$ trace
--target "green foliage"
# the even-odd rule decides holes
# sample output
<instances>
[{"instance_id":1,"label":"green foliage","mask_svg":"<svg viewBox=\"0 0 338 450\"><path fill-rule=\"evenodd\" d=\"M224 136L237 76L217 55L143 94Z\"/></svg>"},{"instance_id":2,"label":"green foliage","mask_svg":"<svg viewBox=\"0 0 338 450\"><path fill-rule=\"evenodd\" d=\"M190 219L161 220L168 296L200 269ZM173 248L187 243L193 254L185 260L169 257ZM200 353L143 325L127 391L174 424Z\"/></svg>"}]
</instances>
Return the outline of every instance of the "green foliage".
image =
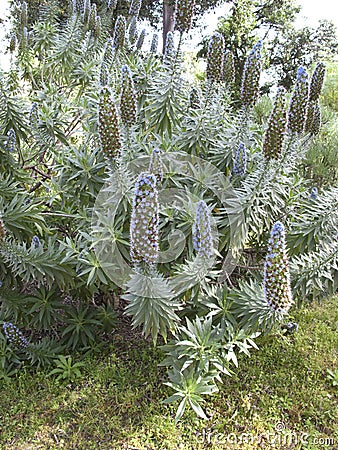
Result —
<instances>
[{"instance_id":1,"label":"green foliage","mask_svg":"<svg viewBox=\"0 0 338 450\"><path fill-rule=\"evenodd\" d=\"M59 381L69 382L73 382L78 379L82 376L80 368L84 366L84 362L79 362L73 363L71 356L66 357L60 354L57 359L56 358L54 362L56 367L51 371L49 372L48 376L57 375L56 380Z\"/></svg>"}]
</instances>

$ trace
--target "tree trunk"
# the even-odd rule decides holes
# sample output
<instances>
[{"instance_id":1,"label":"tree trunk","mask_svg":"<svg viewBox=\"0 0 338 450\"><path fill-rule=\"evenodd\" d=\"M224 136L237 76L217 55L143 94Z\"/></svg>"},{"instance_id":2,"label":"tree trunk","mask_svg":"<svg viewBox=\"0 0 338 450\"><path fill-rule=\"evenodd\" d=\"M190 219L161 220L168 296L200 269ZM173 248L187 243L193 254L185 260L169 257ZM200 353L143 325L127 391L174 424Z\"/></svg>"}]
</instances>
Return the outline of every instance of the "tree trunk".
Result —
<instances>
[{"instance_id":1,"label":"tree trunk","mask_svg":"<svg viewBox=\"0 0 338 450\"><path fill-rule=\"evenodd\" d=\"M165 52L165 48L166 38L169 31L174 31L174 4L173 0L163 0L163 53Z\"/></svg>"}]
</instances>

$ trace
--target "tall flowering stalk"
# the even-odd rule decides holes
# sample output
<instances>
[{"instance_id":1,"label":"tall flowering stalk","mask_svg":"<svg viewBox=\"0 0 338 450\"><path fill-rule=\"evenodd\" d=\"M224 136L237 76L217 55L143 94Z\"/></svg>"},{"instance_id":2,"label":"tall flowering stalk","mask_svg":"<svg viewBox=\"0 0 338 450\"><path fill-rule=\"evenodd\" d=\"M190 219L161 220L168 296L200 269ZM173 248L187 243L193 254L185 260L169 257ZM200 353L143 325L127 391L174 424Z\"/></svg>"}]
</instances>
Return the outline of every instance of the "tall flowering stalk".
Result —
<instances>
[{"instance_id":1,"label":"tall flowering stalk","mask_svg":"<svg viewBox=\"0 0 338 450\"><path fill-rule=\"evenodd\" d=\"M134 45L137 39L138 32L137 31L137 19L136 17L132 17L132 19L131 19L128 32L129 32L129 42L132 44L130 45Z\"/></svg>"},{"instance_id":2,"label":"tall flowering stalk","mask_svg":"<svg viewBox=\"0 0 338 450\"><path fill-rule=\"evenodd\" d=\"M132 261L136 264L143 262L147 264L152 265L157 262L159 250L159 238L158 234L159 220L159 213L158 192L156 186L156 179L155 175L148 173L141 173L136 181L133 201L130 228L131 255Z\"/></svg>"},{"instance_id":3,"label":"tall flowering stalk","mask_svg":"<svg viewBox=\"0 0 338 450\"><path fill-rule=\"evenodd\" d=\"M201 107L201 97L200 92L197 88L193 87L190 92L189 97L189 104L191 109L197 109Z\"/></svg>"},{"instance_id":4,"label":"tall flowering stalk","mask_svg":"<svg viewBox=\"0 0 338 450\"><path fill-rule=\"evenodd\" d=\"M116 20L114 30L113 45L116 49L120 49L124 46L126 33L126 20L124 16L118 16Z\"/></svg>"},{"instance_id":5,"label":"tall flowering stalk","mask_svg":"<svg viewBox=\"0 0 338 450\"><path fill-rule=\"evenodd\" d=\"M154 33L153 36L150 49L150 53L154 53L153 54L157 53L158 47L159 37L157 33Z\"/></svg>"},{"instance_id":6,"label":"tall flowering stalk","mask_svg":"<svg viewBox=\"0 0 338 450\"><path fill-rule=\"evenodd\" d=\"M174 28L182 34L190 31L195 5L195 0L176 0L175 13L175 23Z\"/></svg>"},{"instance_id":7,"label":"tall flowering stalk","mask_svg":"<svg viewBox=\"0 0 338 450\"><path fill-rule=\"evenodd\" d=\"M236 153L233 166L233 174L239 176L244 177L246 173L248 156L247 155L247 150L246 146L242 143L240 143L236 152Z\"/></svg>"},{"instance_id":8,"label":"tall flowering stalk","mask_svg":"<svg viewBox=\"0 0 338 450\"><path fill-rule=\"evenodd\" d=\"M136 18L140 15L139 14L142 4L142 0L132 0L130 6L129 12L129 16L132 16Z\"/></svg>"},{"instance_id":9,"label":"tall flowering stalk","mask_svg":"<svg viewBox=\"0 0 338 450\"><path fill-rule=\"evenodd\" d=\"M266 302L273 311L279 314L286 314L293 302L291 289L288 258L286 249L284 225L280 222L276 222L273 226L268 243L268 252L266 258L264 269L264 294Z\"/></svg>"},{"instance_id":10,"label":"tall flowering stalk","mask_svg":"<svg viewBox=\"0 0 338 450\"><path fill-rule=\"evenodd\" d=\"M169 31L167 34L165 47L164 60L165 63L171 63L175 58L176 52L175 50L174 37L173 33Z\"/></svg>"},{"instance_id":11,"label":"tall flowering stalk","mask_svg":"<svg viewBox=\"0 0 338 450\"><path fill-rule=\"evenodd\" d=\"M142 46L143 46L146 34L146 30L144 29L143 29L140 34L137 41L136 46L137 49L140 50L141 50Z\"/></svg>"},{"instance_id":12,"label":"tall flowering stalk","mask_svg":"<svg viewBox=\"0 0 338 450\"><path fill-rule=\"evenodd\" d=\"M89 29L94 30L95 28L96 21L97 15L97 7L95 3L91 6L91 7L89 15L88 24Z\"/></svg>"},{"instance_id":13,"label":"tall flowering stalk","mask_svg":"<svg viewBox=\"0 0 338 450\"><path fill-rule=\"evenodd\" d=\"M27 339L23 336L22 332L16 326L9 322L5 322L3 325L3 329L5 333L7 339L9 343L18 348L23 349L27 347L29 343Z\"/></svg>"},{"instance_id":14,"label":"tall flowering stalk","mask_svg":"<svg viewBox=\"0 0 338 450\"><path fill-rule=\"evenodd\" d=\"M5 149L9 152L11 153L15 150L16 146L16 134L14 130L15 129L10 129L7 134L7 140L5 145Z\"/></svg>"},{"instance_id":15,"label":"tall flowering stalk","mask_svg":"<svg viewBox=\"0 0 338 450\"><path fill-rule=\"evenodd\" d=\"M105 155L110 159L116 162L121 155L122 146L120 132L117 109L113 101L110 90L107 86L104 86L101 91L99 106L99 122L98 126L101 148Z\"/></svg>"},{"instance_id":16,"label":"tall flowering stalk","mask_svg":"<svg viewBox=\"0 0 338 450\"><path fill-rule=\"evenodd\" d=\"M151 159L150 157L149 170L148 168L149 173L151 173L155 175L157 183L157 185L162 182L164 174L163 165L161 154L161 150L157 148L152 151Z\"/></svg>"},{"instance_id":17,"label":"tall flowering stalk","mask_svg":"<svg viewBox=\"0 0 338 450\"><path fill-rule=\"evenodd\" d=\"M212 235L211 230L211 216L208 207L204 201L201 200L198 202L195 219L192 232L193 234L193 245L195 250L201 257L208 258L212 257L214 252Z\"/></svg>"},{"instance_id":18,"label":"tall flowering stalk","mask_svg":"<svg viewBox=\"0 0 338 450\"><path fill-rule=\"evenodd\" d=\"M0 216L0 243L5 241L6 235L6 229L3 221L1 215Z\"/></svg>"},{"instance_id":19,"label":"tall flowering stalk","mask_svg":"<svg viewBox=\"0 0 338 450\"><path fill-rule=\"evenodd\" d=\"M228 85L232 85L235 81L235 70L234 57L232 52L227 50L224 54L223 75L224 82Z\"/></svg>"},{"instance_id":20,"label":"tall flowering stalk","mask_svg":"<svg viewBox=\"0 0 338 450\"><path fill-rule=\"evenodd\" d=\"M286 131L287 116L286 105L286 91L284 87L280 87L277 92L274 103L273 109L269 118L267 129L265 135L263 146L263 150L265 158L270 159L278 159L281 157L283 144Z\"/></svg>"},{"instance_id":21,"label":"tall flowering stalk","mask_svg":"<svg viewBox=\"0 0 338 450\"><path fill-rule=\"evenodd\" d=\"M90 14L92 9L91 8L91 0L86 0L84 5L83 18L83 22L86 24L90 23L89 22Z\"/></svg>"},{"instance_id":22,"label":"tall flowering stalk","mask_svg":"<svg viewBox=\"0 0 338 450\"><path fill-rule=\"evenodd\" d=\"M259 81L262 68L262 57L261 53L262 49L262 42L258 41L249 53L247 57L245 62L243 75L241 89L241 98L243 106L248 109L254 106L258 98L259 92Z\"/></svg>"},{"instance_id":23,"label":"tall flowering stalk","mask_svg":"<svg viewBox=\"0 0 338 450\"><path fill-rule=\"evenodd\" d=\"M35 101L32 105L29 115L29 124L32 130L36 131L38 127L39 121L39 111L38 106L36 102Z\"/></svg>"},{"instance_id":24,"label":"tall flowering stalk","mask_svg":"<svg viewBox=\"0 0 338 450\"><path fill-rule=\"evenodd\" d=\"M128 127L134 125L136 121L137 111L137 104L135 91L134 84L132 76L130 69L127 65L123 65L121 70L122 74L122 82L120 104L121 118L124 125Z\"/></svg>"},{"instance_id":25,"label":"tall flowering stalk","mask_svg":"<svg viewBox=\"0 0 338 450\"><path fill-rule=\"evenodd\" d=\"M310 134L314 135L314 136L318 134L320 130L321 124L321 111L320 106L318 100L315 104L314 111L313 119L311 127L309 131L310 131Z\"/></svg>"},{"instance_id":26,"label":"tall flowering stalk","mask_svg":"<svg viewBox=\"0 0 338 450\"><path fill-rule=\"evenodd\" d=\"M302 133L304 130L308 106L309 90L309 84L308 75L306 71L303 67L299 67L297 73L297 77L293 92L291 97L289 109L288 114L288 130L292 133Z\"/></svg>"},{"instance_id":27,"label":"tall flowering stalk","mask_svg":"<svg viewBox=\"0 0 338 450\"><path fill-rule=\"evenodd\" d=\"M319 98L322 88L324 80L326 69L325 63L319 62L316 66L311 78L309 90L309 101L316 102Z\"/></svg>"},{"instance_id":28,"label":"tall flowering stalk","mask_svg":"<svg viewBox=\"0 0 338 450\"><path fill-rule=\"evenodd\" d=\"M114 42L112 38L109 38L106 43L105 45L102 62L105 63L109 68L112 64L114 59L115 51Z\"/></svg>"},{"instance_id":29,"label":"tall flowering stalk","mask_svg":"<svg viewBox=\"0 0 338 450\"><path fill-rule=\"evenodd\" d=\"M224 52L225 47L224 38L221 33L215 32L210 39L208 47L207 62L206 77L209 82L214 83L220 83L223 79Z\"/></svg>"}]
</instances>

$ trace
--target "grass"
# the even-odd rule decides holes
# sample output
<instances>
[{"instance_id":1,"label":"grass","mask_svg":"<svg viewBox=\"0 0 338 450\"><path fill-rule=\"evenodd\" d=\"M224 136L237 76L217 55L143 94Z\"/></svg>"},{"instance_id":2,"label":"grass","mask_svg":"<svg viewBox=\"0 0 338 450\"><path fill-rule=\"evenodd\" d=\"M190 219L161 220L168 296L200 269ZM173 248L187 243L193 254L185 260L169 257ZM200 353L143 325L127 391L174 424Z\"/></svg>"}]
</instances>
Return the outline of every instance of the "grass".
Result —
<instances>
[{"instance_id":1,"label":"grass","mask_svg":"<svg viewBox=\"0 0 338 450\"><path fill-rule=\"evenodd\" d=\"M33 374L25 369L14 379L3 386L0 401L0 449L9 450L52 449L103 449L176 450L213 448L218 449L327 449L338 448L338 432L337 389L328 377L327 369L337 370L338 328L337 298L297 310L291 319L299 323L299 332L288 336L270 335L257 340L261 350L255 352L250 359L246 357L239 357L240 367L232 378L225 378L219 393L211 397L205 407L210 419L206 422L197 418L189 411L178 425L174 424L175 407L164 405L160 402L172 392L162 384L166 374L156 366L164 356L147 342L134 337L116 339L105 357L88 357L82 370L82 378L71 384L63 384L41 372Z\"/></svg>"}]
</instances>

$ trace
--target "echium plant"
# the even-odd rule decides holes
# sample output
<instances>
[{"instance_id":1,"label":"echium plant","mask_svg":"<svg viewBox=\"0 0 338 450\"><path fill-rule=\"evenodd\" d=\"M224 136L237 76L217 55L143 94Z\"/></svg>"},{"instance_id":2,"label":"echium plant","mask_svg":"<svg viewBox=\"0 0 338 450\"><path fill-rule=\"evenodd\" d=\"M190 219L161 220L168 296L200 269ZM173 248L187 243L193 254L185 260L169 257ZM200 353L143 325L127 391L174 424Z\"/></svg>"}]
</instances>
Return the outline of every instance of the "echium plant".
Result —
<instances>
[{"instance_id":1,"label":"echium plant","mask_svg":"<svg viewBox=\"0 0 338 450\"><path fill-rule=\"evenodd\" d=\"M120 49L123 48L125 42L126 30L126 20L124 16L118 16L115 23L113 41L113 45L116 49Z\"/></svg>"},{"instance_id":2,"label":"echium plant","mask_svg":"<svg viewBox=\"0 0 338 450\"><path fill-rule=\"evenodd\" d=\"M148 168L149 173L151 173L155 175L157 183L157 185L163 181L164 173L163 164L161 156L161 150L157 148L152 151L152 152L149 165L149 170Z\"/></svg>"},{"instance_id":3,"label":"echium plant","mask_svg":"<svg viewBox=\"0 0 338 450\"><path fill-rule=\"evenodd\" d=\"M284 225L280 222L276 222L273 226L270 235L268 249L264 269L264 296L267 303L272 310L278 315L283 315L287 313L293 302L291 289L289 269L289 263L286 248Z\"/></svg>"},{"instance_id":4,"label":"echium plant","mask_svg":"<svg viewBox=\"0 0 338 450\"><path fill-rule=\"evenodd\" d=\"M233 174L242 177L244 177L246 173L247 167L248 152L246 146L242 143L240 143L236 152L233 165L233 171L232 169Z\"/></svg>"},{"instance_id":5,"label":"echium plant","mask_svg":"<svg viewBox=\"0 0 338 450\"><path fill-rule=\"evenodd\" d=\"M148 173L141 173L139 176L135 185L130 226L130 234L131 248L130 252L133 262L137 265L142 262L153 266L157 262L159 250L159 238L158 234L159 214L158 192L156 186L156 179L155 175Z\"/></svg>"},{"instance_id":6,"label":"echium plant","mask_svg":"<svg viewBox=\"0 0 338 450\"><path fill-rule=\"evenodd\" d=\"M169 63L171 63L174 59L176 54L174 41L174 37L173 33L169 31L167 34L165 46L164 61L164 62Z\"/></svg>"},{"instance_id":7,"label":"echium plant","mask_svg":"<svg viewBox=\"0 0 338 450\"><path fill-rule=\"evenodd\" d=\"M305 125L308 106L309 90L309 84L308 75L305 69L301 65L297 72L297 77L293 92L291 97L289 109L288 114L288 124L287 126L289 131L296 134L303 133Z\"/></svg>"},{"instance_id":8,"label":"echium plant","mask_svg":"<svg viewBox=\"0 0 338 450\"><path fill-rule=\"evenodd\" d=\"M140 50L141 50L142 46L143 46L146 34L146 30L144 29L143 29L140 34L137 41L136 46L137 49Z\"/></svg>"},{"instance_id":9,"label":"echium plant","mask_svg":"<svg viewBox=\"0 0 338 450\"><path fill-rule=\"evenodd\" d=\"M98 125L101 149L108 158L115 162L120 158L122 147L117 109L113 100L110 89L106 86L101 89L99 104L99 121Z\"/></svg>"},{"instance_id":10,"label":"echium plant","mask_svg":"<svg viewBox=\"0 0 338 450\"><path fill-rule=\"evenodd\" d=\"M206 76L207 80L211 83L218 83L222 81L223 77L224 51L225 46L223 34L216 32L211 36L208 47L207 60Z\"/></svg>"},{"instance_id":11,"label":"echium plant","mask_svg":"<svg viewBox=\"0 0 338 450\"><path fill-rule=\"evenodd\" d=\"M175 13L175 22L174 29L178 31L182 34L186 32L189 32L191 25L194 12L195 0L176 0Z\"/></svg>"},{"instance_id":12,"label":"echium plant","mask_svg":"<svg viewBox=\"0 0 338 450\"><path fill-rule=\"evenodd\" d=\"M263 150L265 158L270 159L278 159L281 157L283 144L286 131L287 116L286 105L286 96L285 98L286 91L284 87L279 87L275 99L273 109L269 118L267 128L265 135L263 146Z\"/></svg>"},{"instance_id":13,"label":"echium plant","mask_svg":"<svg viewBox=\"0 0 338 450\"><path fill-rule=\"evenodd\" d=\"M202 199L198 202L195 219L193 226L192 232L193 236L193 245L195 250L199 256L206 258L210 258L214 255L213 240L211 230L211 216L208 207L204 201Z\"/></svg>"},{"instance_id":14,"label":"echium plant","mask_svg":"<svg viewBox=\"0 0 338 450\"><path fill-rule=\"evenodd\" d=\"M121 70L122 76L121 96L120 101L120 105L121 117L123 124L127 127L134 125L136 121L137 111L137 104L135 91L134 84L132 76L130 69L127 65L123 65Z\"/></svg>"},{"instance_id":15,"label":"echium plant","mask_svg":"<svg viewBox=\"0 0 338 450\"><path fill-rule=\"evenodd\" d=\"M138 17L142 4L142 0L132 0L130 6L129 12L129 16L132 16L136 18Z\"/></svg>"},{"instance_id":16,"label":"echium plant","mask_svg":"<svg viewBox=\"0 0 338 450\"><path fill-rule=\"evenodd\" d=\"M223 74L223 79L226 85L231 86L235 81L235 69L234 58L233 53L229 50L227 50L224 55Z\"/></svg>"},{"instance_id":17,"label":"echium plant","mask_svg":"<svg viewBox=\"0 0 338 450\"><path fill-rule=\"evenodd\" d=\"M16 326L9 322L5 322L3 325L3 329L5 333L7 339L9 343L16 347L20 349L23 349L27 347L29 343L27 339L23 336L22 332Z\"/></svg>"},{"instance_id":18,"label":"echium plant","mask_svg":"<svg viewBox=\"0 0 338 450\"><path fill-rule=\"evenodd\" d=\"M261 53L262 49L262 41L258 41L249 53L247 57L245 62L242 80L241 91L241 97L242 103L245 109L248 109L254 106L258 98L259 92L259 83L262 66L262 57Z\"/></svg>"}]
</instances>

